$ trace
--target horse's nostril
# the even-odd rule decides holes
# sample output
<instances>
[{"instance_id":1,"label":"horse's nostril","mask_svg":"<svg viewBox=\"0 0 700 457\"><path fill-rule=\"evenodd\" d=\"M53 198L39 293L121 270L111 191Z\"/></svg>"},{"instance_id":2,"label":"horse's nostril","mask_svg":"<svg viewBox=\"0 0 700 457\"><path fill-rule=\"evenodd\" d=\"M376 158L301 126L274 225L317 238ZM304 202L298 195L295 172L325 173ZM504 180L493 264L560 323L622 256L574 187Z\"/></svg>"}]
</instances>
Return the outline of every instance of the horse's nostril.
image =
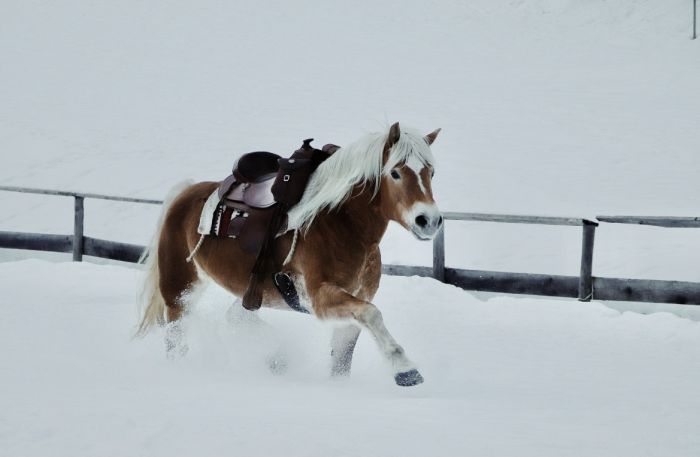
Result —
<instances>
[{"instance_id":1,"label":"horse's nostril","mask_svg":"<svg viewBox=\"0 0 700 457\"><path fill-rule=\"evenodd\" d=\"M441 216L439 216L438 222L437 226L439 227L442 226L443 222L443 217Z\"/></svg>"},{"instance_id":2,"label":"horse's nostril","mask_svg":"<svg viewBox=\"0 0 700 457\"><path fill-rule=\"evenodd\" d=\"M416 217L415 221L418 226L422 228L424 228L428 223L428 222L427 218L423 215L420 215Z\"/></svg>"}]
</instances>

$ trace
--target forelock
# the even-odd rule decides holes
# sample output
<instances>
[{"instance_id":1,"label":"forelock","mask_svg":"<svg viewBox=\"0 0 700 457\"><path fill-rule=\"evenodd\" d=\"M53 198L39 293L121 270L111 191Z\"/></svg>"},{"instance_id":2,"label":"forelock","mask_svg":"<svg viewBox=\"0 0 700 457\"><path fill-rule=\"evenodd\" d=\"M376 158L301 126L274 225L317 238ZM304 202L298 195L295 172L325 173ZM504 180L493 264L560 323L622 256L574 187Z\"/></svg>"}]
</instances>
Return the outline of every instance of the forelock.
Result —
<instances>
[{"instance_id":1,"label":"forelock","mask_svg":"<svg viewBox=\"0 0 700 457\"><path fill-rule=\"evenodd\" d=\"M413 129L406 129L402 128L401 133L397 142L390 150L389 156L384 166L383 173L386 174L390 173L392 168L404 164L409 165L413 168L421 168L427 166L434 166L434 159L430 147L426 141L423 134ZM422 167L415 167L418 163Z\"/></svg>"}]
</instances>

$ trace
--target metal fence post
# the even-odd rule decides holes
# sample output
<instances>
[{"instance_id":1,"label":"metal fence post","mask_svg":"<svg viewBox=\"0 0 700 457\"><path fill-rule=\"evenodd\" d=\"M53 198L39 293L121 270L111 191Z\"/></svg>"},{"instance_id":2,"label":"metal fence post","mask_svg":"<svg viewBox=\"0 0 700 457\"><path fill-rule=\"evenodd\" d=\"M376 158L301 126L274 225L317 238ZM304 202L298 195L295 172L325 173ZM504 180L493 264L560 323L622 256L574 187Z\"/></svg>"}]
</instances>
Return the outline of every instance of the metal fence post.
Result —
<instances>
[{"instance_id":1,"label":"metal fence post","mask_svg":"<svg viewBox=\"0 0 700 457\"><path fill-rule=\"evenodd\" d=\"M444 233L445 227L444 223L433 240L433 278L443 282L445 281L445 237Z\"/></svg>"},{"instance_id":2,"label":"metal fence post","mask_svg":"<svg viewBox=\"0 0 700 457\"><path fill-rule=\"evenodd\" d=\"M84 197L76 195L74 197L74 221L73 244L73 261L82 261L84 242L83 234L84 230Z\"/></svg>"},{"instance_id":3,"label":"metal fence post","mask_svg":"<svg viewBox=\"0 0 700 457\"><path fill-rule=\"evenodd\" d=\"M692 39L696 39L697 37L697 31L696 27L697 23L697 0L693 0L693 34Z\"/></svg>"},{"instance_id":4,"label":"metal fence post","mask_svg":"<svg viewBox=\"0 0 700 457\"><path fill-rule=\"evenodd\" d=\"M582 243L581 260L578 297L578 301L590 301L593 295L592 278L592 269L595 229L598 224L584 219L582 227Z\"/></svg>"}]
</instances>

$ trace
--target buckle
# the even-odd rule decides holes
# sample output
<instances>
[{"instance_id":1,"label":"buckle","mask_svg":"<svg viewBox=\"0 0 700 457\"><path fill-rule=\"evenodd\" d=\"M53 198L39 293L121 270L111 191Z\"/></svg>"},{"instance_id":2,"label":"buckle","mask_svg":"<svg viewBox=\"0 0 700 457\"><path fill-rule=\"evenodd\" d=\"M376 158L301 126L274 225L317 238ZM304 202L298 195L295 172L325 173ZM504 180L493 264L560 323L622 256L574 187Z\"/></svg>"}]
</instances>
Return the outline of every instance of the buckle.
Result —
<instances>
[{"instance_id":1,"label":"buckle","mask_svg":"<svg viewBox=\"0 0 700 457\"><path fill-rule=\"evenodd\" d=\"M281 285L278 279L279 278L283 277L287 282L292 281L290 277L287 273L283 272L279 272L275 274L274 273L273 278L274 282L277 287L280 287Z\"/></svg>"}]
</instances>

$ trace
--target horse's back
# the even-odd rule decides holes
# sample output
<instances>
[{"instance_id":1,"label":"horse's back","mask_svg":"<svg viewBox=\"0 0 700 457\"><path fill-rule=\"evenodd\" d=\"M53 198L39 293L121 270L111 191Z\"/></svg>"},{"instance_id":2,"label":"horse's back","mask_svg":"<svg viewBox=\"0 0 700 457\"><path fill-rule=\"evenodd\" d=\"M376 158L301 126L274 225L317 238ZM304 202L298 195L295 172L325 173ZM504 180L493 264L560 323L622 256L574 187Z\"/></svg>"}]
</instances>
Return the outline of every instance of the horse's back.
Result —
<instances>
[{"instance_id":1,"label":"horse's back","mask_svg":"<svg viewBox=\"0 0 700 457\"><path fill-rule=\"evenodd\" d=\"M202 209L209 196L217 189L219 182L207 181L191 184L183 190L174 199L166 211L165 222L164 228L171 233L180 233L185 235L186 243L191 249L197 242L199 237L197 230Z\"/></svg>"}]
</instances>

